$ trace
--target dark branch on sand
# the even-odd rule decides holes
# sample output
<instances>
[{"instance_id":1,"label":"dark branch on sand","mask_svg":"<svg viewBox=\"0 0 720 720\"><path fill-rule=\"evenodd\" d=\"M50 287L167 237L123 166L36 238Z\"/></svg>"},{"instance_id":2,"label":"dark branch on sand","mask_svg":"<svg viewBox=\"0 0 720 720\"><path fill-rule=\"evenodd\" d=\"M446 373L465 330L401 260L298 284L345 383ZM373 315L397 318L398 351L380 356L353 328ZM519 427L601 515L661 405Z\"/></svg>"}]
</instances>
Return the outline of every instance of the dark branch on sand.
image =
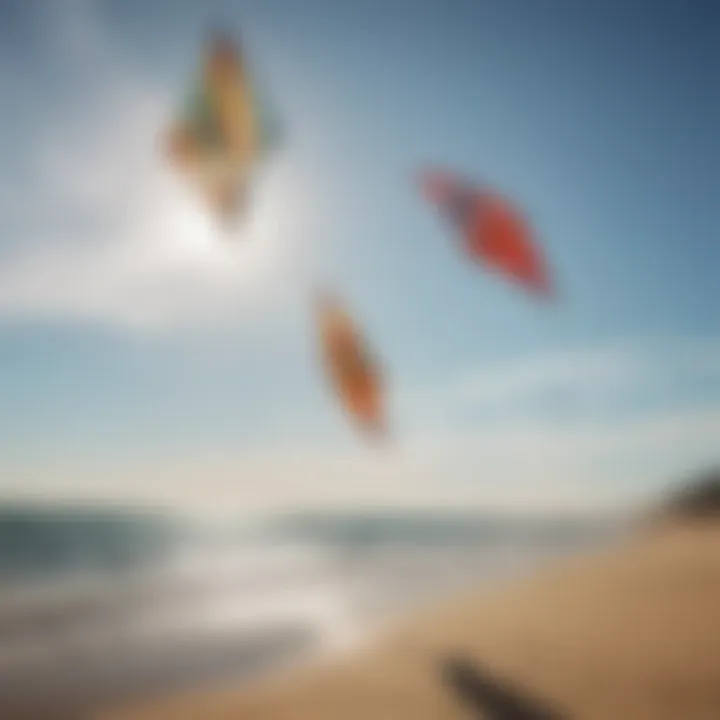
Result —
<instances>
[{"instance_id":1,"label":"dark branch on sand","mask_svg":"<svg viewBox=\"0 0 720 720\"><path fill-rule=\"evenodd\" d=\"M444 661L441 666L441 673L444 683L470 708L477 712L478 720L571 720L567 716L554 709L549 708L546 704L517 687L498 679L481 667L462 658L453 657Z\"/></svg>"}]
</instances>

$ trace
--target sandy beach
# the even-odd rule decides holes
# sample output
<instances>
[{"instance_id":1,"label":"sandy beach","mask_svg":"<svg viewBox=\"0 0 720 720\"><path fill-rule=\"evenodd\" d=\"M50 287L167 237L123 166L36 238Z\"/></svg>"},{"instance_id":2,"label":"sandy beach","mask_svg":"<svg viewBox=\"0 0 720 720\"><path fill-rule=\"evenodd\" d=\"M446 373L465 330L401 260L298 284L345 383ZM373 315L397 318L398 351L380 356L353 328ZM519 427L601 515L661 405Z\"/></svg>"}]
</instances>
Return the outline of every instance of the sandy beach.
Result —
<instances>
[{"instance_id":1,"label":"sandy beach","mask_svg":"<svg viewBox=\"0 0 720 720\"><path fill-rule=\"evenodd\" d=\"M522 579L510 581L494 590L480 590L408 618L379 641L347 658L297 671L242 691L231 686L209 692L178 695L140 707L116 708L97 716L98 720L217 720L225 719L292 720L434 720L477 717L441 677L442 663L450 656L462 656L523 694L540 700L563 717L585 720L717 720L720 712L720 523L677 523L625 537L613 546L581 557L552 561Z\"/></svg>"}]
</instances>

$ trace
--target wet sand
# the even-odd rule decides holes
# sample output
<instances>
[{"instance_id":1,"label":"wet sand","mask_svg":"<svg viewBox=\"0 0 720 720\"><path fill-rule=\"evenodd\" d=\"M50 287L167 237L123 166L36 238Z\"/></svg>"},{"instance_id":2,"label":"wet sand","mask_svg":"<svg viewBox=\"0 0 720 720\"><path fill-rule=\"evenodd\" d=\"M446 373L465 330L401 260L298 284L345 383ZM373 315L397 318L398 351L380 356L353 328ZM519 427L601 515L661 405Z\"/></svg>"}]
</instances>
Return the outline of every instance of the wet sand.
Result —
<instances>
[{"instance_id":1,"label":"wet sand","mask_svg":"<svg viewBox=\"0 0 720 720\"><path fill-rule=\"evenodd\" d=\"M331 664L303 669L244 689L230 687L210 692L178 695L140 707L116 709L95 716L104 720L253 720L449 720L476 717L447 681L447 657L458 656L472 662L522 695L538 699L564 717L591 720L718 720L720 713L720 524L677 525L639 534L601 552L554 562L524 578L492 591L481 590L409 618L374 646Z\"/></svg>"},{"instance_id":2,"label":"wet sand","mask_svg":"<svg viewBox=\"0 0 720 720\"><path fill-rule=\"evenodd\" d=\"M277 670L278 665L303 656L309 652L316 640L311 631L298 628L279 628L273 633L229 633L223 638L213 638L157 642L143 646L116 646L90 652L79 647L76 652L65 657L62 665L52 658L43 665L36 662L29 670L15 669L0 673L0 719L5 720L81 720L91 716L95 709L133 698L145 698L173 691L190 683L247 682L261 676L265 672Z\"/></svg>"}]
</instances>

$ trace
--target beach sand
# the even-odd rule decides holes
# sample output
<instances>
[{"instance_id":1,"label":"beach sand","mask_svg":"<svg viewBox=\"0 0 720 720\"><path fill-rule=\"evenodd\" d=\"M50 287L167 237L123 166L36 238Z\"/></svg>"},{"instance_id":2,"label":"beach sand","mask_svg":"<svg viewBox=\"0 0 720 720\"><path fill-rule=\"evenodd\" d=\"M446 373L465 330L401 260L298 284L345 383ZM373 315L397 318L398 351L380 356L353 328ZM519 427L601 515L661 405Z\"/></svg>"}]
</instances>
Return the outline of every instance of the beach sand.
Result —
<instances>
[{"instance_id":1,"label":"beach sand","mask_svg":"<svg viewBox=\"0 0 720 720\"><path fill-rule=\"evenodd\" d=\"M113 711L97 717L106 720L446 720L477 717L441 679L441 664L450 654L463 656L569 717L585 720L716 720L720 717L720 522L673 525L638 533L594 554L557 561L497 590L477 592L409 618L374 645L344 659L309 668L241 690L230 688L173 697L144 706Z\"/></svg>"}]
</instances>

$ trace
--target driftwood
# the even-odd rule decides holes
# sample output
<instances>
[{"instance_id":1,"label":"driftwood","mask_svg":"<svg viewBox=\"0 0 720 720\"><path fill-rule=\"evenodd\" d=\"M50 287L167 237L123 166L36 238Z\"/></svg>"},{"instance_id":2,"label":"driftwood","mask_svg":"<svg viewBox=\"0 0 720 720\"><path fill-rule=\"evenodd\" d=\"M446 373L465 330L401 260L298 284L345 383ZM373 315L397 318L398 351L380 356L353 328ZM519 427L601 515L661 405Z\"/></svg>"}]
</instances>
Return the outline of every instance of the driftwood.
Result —
<instances>
[{"instance_id":1,"label":"driftwood","mask_svg":"<svg viewBox=\"0 0 720 720\"><path fill-rule=\"evenodd\" d=\"M479 720L571 720L567 716L549 707L543 702L517 687L495 677L479 665L458 657L453 657L444 661L441 666L441 676L446 685L460 697L467 707L477 711Z\"/></svg>"}]
</instances>

